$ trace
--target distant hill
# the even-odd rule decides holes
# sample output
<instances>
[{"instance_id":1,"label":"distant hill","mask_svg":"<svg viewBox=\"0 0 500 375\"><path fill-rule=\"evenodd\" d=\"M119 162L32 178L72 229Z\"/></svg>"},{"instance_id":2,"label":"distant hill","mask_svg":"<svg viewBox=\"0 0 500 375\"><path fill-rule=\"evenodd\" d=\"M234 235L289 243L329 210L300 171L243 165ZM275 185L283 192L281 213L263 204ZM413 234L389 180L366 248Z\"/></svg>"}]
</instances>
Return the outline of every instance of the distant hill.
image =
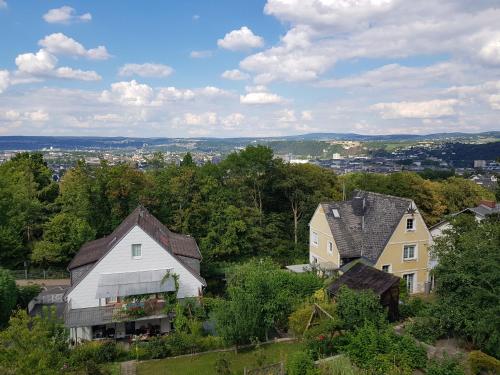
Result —
<instances>
[{"instance_id":1,"label":"distant hill","mask_svg":"<svg viewBox=\"0 0 500 375\"><path fill-rule=\"evenodd\" d=\"M102 149L136 149L145 145L155 148L167 148L173 150L195 148L201 150L229 150L235 147L243 147L248 144L284 141L319 141L330 140L373 141L399 142L406 141L420 141L431 140L450 141L471 140L485 138L500 139L500 130L480 133L440 133L424 135L364 135L352 133L312 133L308 134L278 137L259 137L253 138L249 137L233 138L156 138L122 137L72 137L50 136L0 136L0 150L38 150L52 148L69 150Z\"/></svg>"}]
</instances>

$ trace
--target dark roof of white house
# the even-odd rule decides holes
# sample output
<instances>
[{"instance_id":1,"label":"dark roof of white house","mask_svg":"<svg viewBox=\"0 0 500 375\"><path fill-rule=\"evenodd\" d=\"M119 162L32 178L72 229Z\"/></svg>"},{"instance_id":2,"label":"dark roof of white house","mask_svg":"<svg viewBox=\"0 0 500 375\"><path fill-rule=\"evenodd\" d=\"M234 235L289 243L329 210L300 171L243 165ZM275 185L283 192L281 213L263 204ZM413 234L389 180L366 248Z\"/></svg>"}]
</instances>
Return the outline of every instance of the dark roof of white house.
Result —
<instances>
[{"instance_id":1,"label":"dark roof of white house","mask_svg":"<svg viewBox=\"0 0 500 375\"><path fill-rule=\"evenodd\" d=\"M352 200L336 202L321 203L341 258L354 258L363 257L374 263L383 251L394 231L405 213L411 212L413 200L404 198L358 190L354 190Z\"/></svg>"},{"instance_id":2,"label":"dark roof of white house","mask_svg":"<svg viewBox=\"0 0 500 375\"><path fill-rule=\"evenodd\" d=\"M189 236L172 232L149 212L145 207L141 205L136 208L112 233L105 237L85 243L71 261L68 267L69 270L85 265L97 262L136 225L138 226L154 239L167 251L176 256L182 256L201 260L201 254L196 243L195 239Z\"/></svg>"}]
</instances>

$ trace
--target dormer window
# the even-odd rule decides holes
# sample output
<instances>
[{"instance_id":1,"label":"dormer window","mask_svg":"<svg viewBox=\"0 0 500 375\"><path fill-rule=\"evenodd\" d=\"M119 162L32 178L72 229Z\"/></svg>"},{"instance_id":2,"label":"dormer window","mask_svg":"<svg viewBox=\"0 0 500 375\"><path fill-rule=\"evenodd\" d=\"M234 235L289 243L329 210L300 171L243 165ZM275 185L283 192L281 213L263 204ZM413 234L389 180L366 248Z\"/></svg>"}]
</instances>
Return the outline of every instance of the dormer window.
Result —
<instances>
[{"instance_id":1,"label":"dormer window","mask_svg":"<svg viewBox=\"0 0 500 375\"><path fill-rule=\"evenodd\" d=\"M413 218L408 218L406 221L406 230L409 231L414 231L415 229L415 219Z\"/></svg>"},{"instance_id":2,"label":"dormer window","mask_svg":"<svg viewBox=\"0 0 500 375\"><path fill-rule=\"evenodd\" d=\"M131 245L132 257L134 259L139 259L142 257L142 253L141 244L133 244Z\"/></svg>"}]
</instances>

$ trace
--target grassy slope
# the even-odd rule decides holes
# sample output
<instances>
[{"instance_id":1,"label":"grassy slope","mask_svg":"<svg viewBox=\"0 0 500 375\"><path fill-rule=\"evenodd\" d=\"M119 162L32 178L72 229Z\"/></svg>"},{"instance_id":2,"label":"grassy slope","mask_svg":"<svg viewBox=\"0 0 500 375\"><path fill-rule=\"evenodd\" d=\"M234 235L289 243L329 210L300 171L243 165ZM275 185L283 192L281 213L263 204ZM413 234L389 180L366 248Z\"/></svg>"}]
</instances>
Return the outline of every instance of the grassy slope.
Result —
<instances>
[{"instance_id":1,"label":"grassy slope","mask_svg":"<svg viewBox=\"0 0 500 375\"><path fill-rule=\"evenodd\" d=\"M216 374L214 366L216 360L222 353L210 353L189 357L148 361L143 362L138 365L138 375L165 375L184 374L182 375ZM263 346L267 363L274 363L278 362L282 359L286 361L286 358L292 353L304 349L301 343L278 343ZM252 350L248 351L241 351L237 354L233 352L226 352L230 362L230 367L233 373L238 374L243 374L244 367L254 368L256 362L255 351Z\"/></svg>"}]
</instances>

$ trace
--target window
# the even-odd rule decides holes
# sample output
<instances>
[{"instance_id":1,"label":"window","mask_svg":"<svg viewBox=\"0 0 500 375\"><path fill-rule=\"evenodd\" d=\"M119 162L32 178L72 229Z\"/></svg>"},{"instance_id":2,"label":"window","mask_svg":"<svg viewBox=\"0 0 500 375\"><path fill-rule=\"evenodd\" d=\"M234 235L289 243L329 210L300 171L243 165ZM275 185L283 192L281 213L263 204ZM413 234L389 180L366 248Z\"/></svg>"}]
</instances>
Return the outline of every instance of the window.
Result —
<instances>
[{"instance_id":1,"label":"window","mask_svg":"<svg viewBox=\"0 0 500 375\"><path fill-rule=\"evenodd\" d=\"M119 298L117 297L106 297L105 300L106 305L118 303L116 302L119 302Z\"/></svg>"},{"instance_id":2,"label":"window","mask_svg":"<svg viewBox=\"0 0 500 375\"><path fill-rule=\"evenodd\" d=\"M340 218L340 214L338 210L336 209L332 209L332 212L335 218Z\"/></svg>"},{"instance_id":3,"label":"window","mask_svg":"<svg viewBox=\"0 0 500 375\"><path fill-rule=\"evenodd\" d=\"M382 271L389 273L391 272L390 269L390 265L383 265L382 267Z\"/></svg>"},{"instance_id":4,"label":"window","mask_svg":"<svg viewBox=\"0 0 500 375\"><path fill-rule=\"evenodd\" d=\"M333 243L332 241L328 241L327 246L327 250L328 254L333 255Z\"/></svg>"},{"instance_id":5,"label":"window","mask_svg":"<svg viewBox=\"0 0 500 375\"><path fill-rule=\"evenodd\" d=\"M403 248L403 260L412 260L416 259L416 246L414 245L405 245Z\"/></svg>"},{"instance_id":6,"label":"window","mask_svg":"<svg viewBox=\"0 0 500 375\"><path fill-rule=\"evenodd\" d=\"M408 218L406 222L406 229L407 231L411 231L415 230L415 222L414 218Z\"/></svg>"},{"instance_id":7,"label":"window","mask_svg":"<svg viewBox=\"0 0 500 375\"><path fill-rule=\"evenodd\" d=\"M132 256L134 259L138 259L141 258L142 254L141 244L132 244Z\"/></svg>"},{"instance_id":8,"label":"window","mask_svg":"<svg viewBox=\"0 0 500 375\"><path fill-rule=\"evenodd\" d=\"M407 290L409 293L413 293L414 289L414 275L416 274L410 273L412 274L407 274L403 275L403 280L404 280L406 284Z\"/></svg>"},{"instance_id":9,"label":"window","mask_svg":"<svg viewBox=\"0 0 500 375\"><path fill-rule=\"evenodd\" d=\"M318 235L318 233L313 231L311 233L311 242L313 246L317 247L319 242Z\"/></svg>"}]
</instances>

